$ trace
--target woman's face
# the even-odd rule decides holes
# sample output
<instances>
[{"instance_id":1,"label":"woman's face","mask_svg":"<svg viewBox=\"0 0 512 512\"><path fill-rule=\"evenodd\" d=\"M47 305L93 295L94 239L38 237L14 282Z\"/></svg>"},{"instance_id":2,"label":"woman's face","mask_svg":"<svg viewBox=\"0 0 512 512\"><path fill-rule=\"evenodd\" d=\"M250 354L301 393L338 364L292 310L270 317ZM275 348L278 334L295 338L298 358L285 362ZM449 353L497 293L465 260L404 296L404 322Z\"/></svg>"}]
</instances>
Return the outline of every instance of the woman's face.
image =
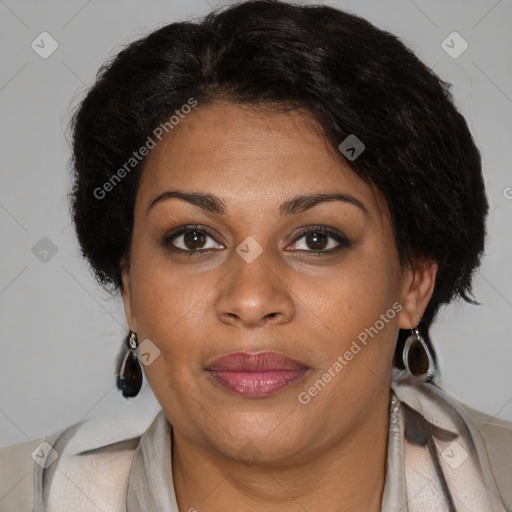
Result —
<instances>
[{"instance_id":1,"label":"woman's face","mask_svg":"<svg viewBox=\"0 0 512 512\"><path fill-rule=\"evenodd\" d=\"M148 155L137 195L131 257L124 276L124 301L129 325L147 349L145 374L156 397L176 432L206 450L241 460L248 456L267 461L298 461L333 446L356 428L371 432L375 411L387 410L394 349L399 328L413 328L429 302L435 279L435 265L414 271L400 267L388 211L380 194L362 181L327 144L313 119L298 111L277 114L259 113L226 102L195 108ZM293 365L279 364L265 378L263 368L226 367L218 373L212 371L215 358L238 351L249 352L275 351L293 360ZM189 201L171 196L171 191L208 197ZM308 196L340 194L342 200L307 200Z\"/></svg>"}]
</instances>

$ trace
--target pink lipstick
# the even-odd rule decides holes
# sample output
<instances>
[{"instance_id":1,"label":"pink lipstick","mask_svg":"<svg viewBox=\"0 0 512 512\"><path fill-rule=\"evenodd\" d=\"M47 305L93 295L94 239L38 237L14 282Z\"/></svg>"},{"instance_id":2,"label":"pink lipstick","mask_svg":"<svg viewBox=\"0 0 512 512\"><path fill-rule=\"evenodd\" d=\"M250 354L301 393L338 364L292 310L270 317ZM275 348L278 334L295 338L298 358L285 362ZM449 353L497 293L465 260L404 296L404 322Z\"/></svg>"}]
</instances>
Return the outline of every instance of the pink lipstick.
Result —
<instances>
[{"instance_id":1,"label":"pink lipstick","mask_svg":"<svg viewBox=\"0 0 512 512\"><path fill-rule=\"evenodd\" d=\"M310 369L306 366L280 353L273 351L264 351L255 353L239 352L227 354L216 359L206 367L206 371L221 385L227 389L243 396L257 398L271 395L303 378Z\"/></svg>"}]
</instances>

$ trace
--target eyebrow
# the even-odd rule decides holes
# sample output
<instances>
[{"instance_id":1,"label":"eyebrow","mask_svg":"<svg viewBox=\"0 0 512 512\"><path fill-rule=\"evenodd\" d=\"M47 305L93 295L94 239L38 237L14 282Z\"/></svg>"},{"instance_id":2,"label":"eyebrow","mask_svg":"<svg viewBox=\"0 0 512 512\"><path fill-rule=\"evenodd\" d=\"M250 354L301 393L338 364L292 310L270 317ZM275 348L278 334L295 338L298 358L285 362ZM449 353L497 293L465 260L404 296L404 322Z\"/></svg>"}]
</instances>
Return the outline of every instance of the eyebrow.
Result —
<instances>
[{"instance_id":1,"label":"eyebrow","mask_svg":"<svg viewBox=\"0 0 512 512\"><path fill-rule=\"evenodd\" d=\"M306 194L297 196L282 203L279 207L280 216L291 215L304 212L323 202L337 201L354 205L361 209L368 216L369 212L365 205L358 199L348 194L334 193L318 193L316 194ZM219 198L211 194L198 192L188 193L173 190L169 190L160 194L152 201L147 210L147 213L157 204L173 198L177 198L196 206L210 213L221 215L225 215L227 208L225 202Z\"/></svg>"}]
</instances>

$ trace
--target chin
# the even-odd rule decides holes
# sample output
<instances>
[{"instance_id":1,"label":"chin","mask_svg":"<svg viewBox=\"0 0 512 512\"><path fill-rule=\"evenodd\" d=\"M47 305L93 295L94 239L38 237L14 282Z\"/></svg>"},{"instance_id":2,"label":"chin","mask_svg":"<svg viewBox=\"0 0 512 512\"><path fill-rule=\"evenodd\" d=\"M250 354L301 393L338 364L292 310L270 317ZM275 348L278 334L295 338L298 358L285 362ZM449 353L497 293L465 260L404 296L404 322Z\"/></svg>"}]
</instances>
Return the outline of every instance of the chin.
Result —
<instances>
[{"instance_id":1,"label":"chin","mask_svg":"<svg viewBox=\"0 0 512 512\"><path fill-rule=\"evenodd\" d=\"M309 429L303 431L291 430L286 420L288 413L278 415L274 413L264 414L253 412L249 414L235 414L224 417L221 422L215 422L206 429L205 434L208 438L208 442L213 449L227 458L250 463L276 463L293 460L298 454L303 451ZM304 420L293 423L304 425ZM222 425L227 425L226 429L222 429Z\"/></svg>"}]
</instances>

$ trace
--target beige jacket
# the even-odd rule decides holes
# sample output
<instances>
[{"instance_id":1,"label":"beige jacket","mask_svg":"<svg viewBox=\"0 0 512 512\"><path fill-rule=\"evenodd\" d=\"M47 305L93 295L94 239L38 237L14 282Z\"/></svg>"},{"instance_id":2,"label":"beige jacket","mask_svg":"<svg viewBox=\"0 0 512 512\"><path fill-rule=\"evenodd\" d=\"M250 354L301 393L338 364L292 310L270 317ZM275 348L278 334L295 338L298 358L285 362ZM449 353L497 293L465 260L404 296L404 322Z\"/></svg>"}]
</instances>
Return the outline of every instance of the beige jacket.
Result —
<instances>
[{"instance_id":1,"label":"beige jacket","mask_svg":"<svg viewBox=\"0 0 512 512\"><path fill-rule=\"evenodd\" d=\"M45 445L48 436L0 448L0 512L33 512L35 508L36 485L41 485L37 477L38 459L45 460L45 464L50 465L57 456L61 459L52 478L53 501L60 504L51 510L72 510L76 512L98 510L105 512L125 510L131 466L141 437L129 434L124 424L112 417L78 424L78 429L75 425L63 432L69 432L69 440L60 454L52 454L49 445ZM467 412L483 436L496 481L507 511L512 511L512 422L500 420L461 404ZM117 449L104 453L98 453L81 458L72 456L79 451L107 444L116 442ZM36 512L46 510L46 505L38 507ZM155 420L147 432L157 424ZM158 414L163 418L163 410Z\"/></svg>"}]
</instances>

